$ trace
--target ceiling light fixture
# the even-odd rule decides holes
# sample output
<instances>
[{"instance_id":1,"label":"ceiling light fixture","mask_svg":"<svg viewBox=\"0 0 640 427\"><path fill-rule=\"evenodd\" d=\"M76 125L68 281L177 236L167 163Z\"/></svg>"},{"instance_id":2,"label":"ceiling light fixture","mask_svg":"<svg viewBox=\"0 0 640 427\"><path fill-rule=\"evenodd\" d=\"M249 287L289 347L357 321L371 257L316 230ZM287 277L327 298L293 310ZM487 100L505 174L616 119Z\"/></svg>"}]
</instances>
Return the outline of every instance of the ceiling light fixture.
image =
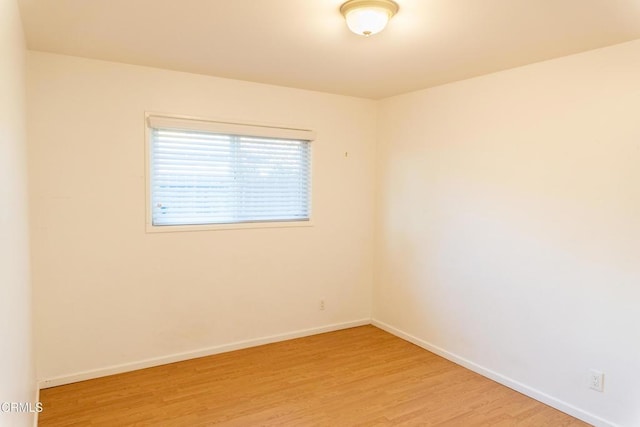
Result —
<instances>
[{"instance_id":1,"label":"ceiling light fixture","mask_svg":"<svg viewBox=\"0 0 640 427\"><path fill-rule=\"evenodd\" d=\"M381 31L385 28L389 19L398 12L399 6L393 0L349 0L341 6L340 11L345 18L348 27L354 33L368 37Z\"/></svg>"}]
</instances>

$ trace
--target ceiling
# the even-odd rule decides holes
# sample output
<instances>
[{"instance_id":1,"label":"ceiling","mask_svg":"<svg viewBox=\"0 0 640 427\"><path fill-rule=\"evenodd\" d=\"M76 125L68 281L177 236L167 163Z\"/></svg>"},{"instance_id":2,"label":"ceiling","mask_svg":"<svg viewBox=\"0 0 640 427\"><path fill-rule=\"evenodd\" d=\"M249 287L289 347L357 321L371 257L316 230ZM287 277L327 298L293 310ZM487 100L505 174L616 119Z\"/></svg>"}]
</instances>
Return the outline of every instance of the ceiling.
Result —
<instances>
[{"instance_id":1,"label":"ceiling","mask_svg":"<svg viewBox=\"0 0 640 427\"><path fill-rule=\"evenodd\" d=\"M366 38L350 33L338 10L343 0L19 0L29 49L224 77L376 99L640 38L640 0L396 0L401 9L382 33Z\"/></svg>"}]
</instances>

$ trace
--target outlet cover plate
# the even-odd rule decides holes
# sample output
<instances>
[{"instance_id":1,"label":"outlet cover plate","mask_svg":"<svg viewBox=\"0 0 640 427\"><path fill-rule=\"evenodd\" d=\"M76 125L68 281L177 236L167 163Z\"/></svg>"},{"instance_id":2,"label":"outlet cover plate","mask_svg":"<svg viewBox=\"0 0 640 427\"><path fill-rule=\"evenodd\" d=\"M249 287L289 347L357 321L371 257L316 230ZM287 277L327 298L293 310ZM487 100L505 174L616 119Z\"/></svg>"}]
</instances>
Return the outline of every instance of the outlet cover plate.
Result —
<instances>
[{"instance_id":1,"label":"outlet cover plate","mask_svg":"<svg viewBox=\"0 0 640 427\"><path fill-rule=\"evenodd\" d=\"M599 392L604 392L604 376L603 372L592 369L589 371L588 384L589 388Z\"/></svg>"}]
</instances>

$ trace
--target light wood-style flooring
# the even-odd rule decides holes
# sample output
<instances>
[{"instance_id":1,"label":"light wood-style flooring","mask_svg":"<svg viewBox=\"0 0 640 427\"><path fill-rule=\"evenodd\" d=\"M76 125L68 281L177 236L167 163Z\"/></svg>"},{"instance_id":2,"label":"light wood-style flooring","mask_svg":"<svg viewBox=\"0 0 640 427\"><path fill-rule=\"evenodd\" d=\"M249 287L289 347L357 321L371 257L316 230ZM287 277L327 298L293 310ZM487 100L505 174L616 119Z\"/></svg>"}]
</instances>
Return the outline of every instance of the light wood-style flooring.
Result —
<instances>
[{"instance_id":1,"label":"light wood-style flooring","mask_svg":"<svg viewBox=\"0 0 640 427\"><path fill-rule=\"evenodd\" d=\"M213 425L236 426L404 426L588 426L574 418L507 388L372 326L364 326L171 364L43 390L40 395L45 409L40 415L40 426L206 426Z\"/></svg>"}]
</instances>

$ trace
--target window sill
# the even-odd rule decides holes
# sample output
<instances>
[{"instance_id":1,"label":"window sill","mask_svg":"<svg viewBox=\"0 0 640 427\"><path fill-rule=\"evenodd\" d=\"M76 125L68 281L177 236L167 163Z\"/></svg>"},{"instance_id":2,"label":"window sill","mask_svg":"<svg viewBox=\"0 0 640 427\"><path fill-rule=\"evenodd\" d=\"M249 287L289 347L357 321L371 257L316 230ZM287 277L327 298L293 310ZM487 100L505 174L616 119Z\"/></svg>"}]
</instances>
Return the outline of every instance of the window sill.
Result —
<instances>
[{"instance_id":1,"label":"window sill","mask_svg":"<svg viewBox=\"0 0 640 427\"><path fill-rule=\"evenodd\" d=\"M207 231L233 230L244 229L284 228L309 227L313 227L313 223L310 219L309 221L293 221L271 222L256 222L221 224L186 225L178 225L156 226L149 224L146 225L146 233L153 233L180 232Z\"/></svg>"}]
</instances>

